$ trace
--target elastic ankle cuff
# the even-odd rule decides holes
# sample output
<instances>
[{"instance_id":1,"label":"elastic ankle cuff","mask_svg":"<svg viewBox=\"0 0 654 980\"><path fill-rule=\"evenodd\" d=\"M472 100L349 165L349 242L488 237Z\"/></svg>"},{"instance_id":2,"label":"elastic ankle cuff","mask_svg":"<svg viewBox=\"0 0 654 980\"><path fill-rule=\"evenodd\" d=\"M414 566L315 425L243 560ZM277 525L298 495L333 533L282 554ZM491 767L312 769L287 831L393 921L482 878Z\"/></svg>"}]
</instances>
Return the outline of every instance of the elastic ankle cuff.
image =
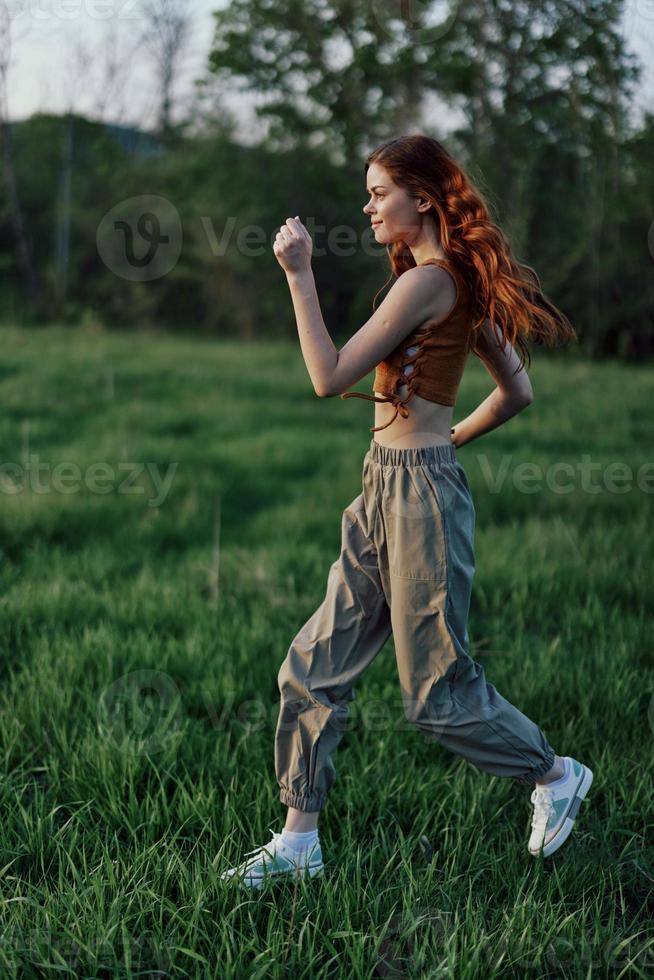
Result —
<instances>
[{"instance_id":1,"label":"elastic ankle cuff","mask_svg":"<svg viewBox=\"0 0 654 980\"><path fill-rule=\"evenodd\" d=\"M315 812L321 810L326 800L326 796L318 794L301 794L281 787L279 797L282 804L286 805L305 812Z\"/></svg>"},{"instance_id":2,"label":"elastic ankle cuff","mask_svg":"<svg viewBox=\"0 0 654 980\"><path fill-rule=\"evenodd\" d=\"M551 781L546 785L554 786L561 785L569 778L571 769L571 765L568 758L564 756L564 771L562 775L555 780Z\"/></svg>"},{"instance_id":3,"label":"elastic ankle cuff","mask_svg":"<svg viewBox=\"0 0 654 980\"><path fill-rule=\"evenodd\" d=\"M556 754L552 749L547 755L544 761L536 767L516 777L516 780L524 784L531 784L536 782L541 777L551 769L555 762Z\"/></svg>"}]
</instances>

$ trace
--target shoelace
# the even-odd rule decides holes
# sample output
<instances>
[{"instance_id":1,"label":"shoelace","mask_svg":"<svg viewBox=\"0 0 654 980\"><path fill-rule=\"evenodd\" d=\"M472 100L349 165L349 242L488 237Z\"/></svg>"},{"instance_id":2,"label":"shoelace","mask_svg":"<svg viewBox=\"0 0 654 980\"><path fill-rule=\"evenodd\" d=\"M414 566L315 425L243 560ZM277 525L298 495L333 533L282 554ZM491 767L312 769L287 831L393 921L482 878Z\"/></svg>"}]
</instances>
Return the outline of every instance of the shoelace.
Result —
<instances>
[{"instance_id":1,"label":"shoelace","mask_svg":"<svg viewBox=\"0 0 654 980\"><path fill-rule=\"evenodd\" d=\"M277 842L277 840L281 840L282 835L271 829L272 839L266 844L260 844L259 847L255 847L254 850L245 852L245 858L250 854L258 854L259 851L263 851L265 848L270 847L270 845Z\"/></svg>"},{"instance_id":2,"label":"shoelace","mask_svg":"<svg viewBox=\"0 0 654 980\"><path fill-rule=\"evenodd\" d=\"M280 832L276 832L271 830L272 838L267 844L258 847L248 852L245 852L245 857L252 855L260 855L264 852L270 856L271 856L269 850L272 845L276 845L279 841L281 844L281 838L282 836ZM253 863L253 861L245 862L248 865Z\"/></svg>"},{"instance_id":3,"label":"shoelace","mask_svg":"<svg viewBox=\"0 0 654 980\"><path fill-rule=\"evenodd\" d=\"M553 810L552 799L553 795L553 791L546 786L536 786L531 794L530 799L534 806L534 812L532 820L532 828L541 831L545 829L548 820Z\"/></svg>"}]
</instances>

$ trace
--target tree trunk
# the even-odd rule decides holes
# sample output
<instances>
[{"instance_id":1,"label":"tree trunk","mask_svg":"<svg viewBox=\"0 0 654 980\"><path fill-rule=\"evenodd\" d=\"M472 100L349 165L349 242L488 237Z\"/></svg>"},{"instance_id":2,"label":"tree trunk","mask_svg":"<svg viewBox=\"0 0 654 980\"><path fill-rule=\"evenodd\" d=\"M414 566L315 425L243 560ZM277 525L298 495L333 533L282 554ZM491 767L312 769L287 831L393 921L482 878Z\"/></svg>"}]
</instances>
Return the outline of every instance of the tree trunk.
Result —
<instances>
[{"instance_id":1,"label":"tree trunk","mask_svg":"<svg viewBox=\"0 0 654 980\"><path fill-rule=\"evenodd\" d=\"M69 266L72 168L73 160L73 134L74 122L72 113L68 113L64 135L62 162L58 200L56 236L55 247L56 251L55 270L55 304L57 309L60 313L65 305L67 290Z\"/></svg>"},{"instance_id":2,"label":"tree trunk","mask_svg":"<svg viewBox=\"0 0 654 980\"><path fill-rule=\"evenodd\" d=\"M12 135L10 125L5 117L0 122L0 136L2 145L3 175L8 197L10 219L16 244L16 251L18 264L24 279L28 300L33 309L37 306L39 290L39 286L30 246L25 227L16 181Z\"/></svg>"}]
</instances>

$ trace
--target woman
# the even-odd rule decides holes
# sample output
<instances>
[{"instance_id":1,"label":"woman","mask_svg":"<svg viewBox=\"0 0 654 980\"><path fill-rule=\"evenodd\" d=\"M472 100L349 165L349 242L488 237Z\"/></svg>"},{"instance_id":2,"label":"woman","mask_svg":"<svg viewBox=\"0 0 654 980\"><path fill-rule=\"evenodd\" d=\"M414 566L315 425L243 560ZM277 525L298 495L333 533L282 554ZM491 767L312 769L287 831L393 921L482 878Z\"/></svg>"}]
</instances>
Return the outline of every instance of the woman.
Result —
<instances>
[{"instance_id":1,"label":"woman","mask_svg":"<svg viewBox=\"0 0 654 980\"><path fill-rule=\"evenodd\" d=\"M533 401L532 386L513 345L528 354L525 341L552 344L577 336L566 317L545 298L534 270L517 262L478 190L440 142L423 135L412 135L387 142L373 152L365 163L369 198L362 211L370 217L377 242L385 244L396 279L386 298L365 325L337 352L323 322L311 268L312 240L297 216L285 221L272 248L289 281L303 357L318 397L365 397L375 401L375 432L363 464L363 490L343 512L341 554L330 568L325 599L293 640L278 675L281 704L275 740L275 763L281 802L288 807L284 829L221 876L258 888L265 877L321 873L324 868L316 821L335 779L334 753L344 731L356 681L393 633L405 714L424 733L481 770L534 786L530 798L534 806L528 852L550 856L567 838L593 777L592 770L572 757L558 757L539 727L499 694L469 653L467 622L474 569L474 504L456 449L507 421ZM452 428L452 412L468 351L480 357L498 386L472 414ZM345 391L376 367L374 396Z\"/></svg>"}]
</instances>

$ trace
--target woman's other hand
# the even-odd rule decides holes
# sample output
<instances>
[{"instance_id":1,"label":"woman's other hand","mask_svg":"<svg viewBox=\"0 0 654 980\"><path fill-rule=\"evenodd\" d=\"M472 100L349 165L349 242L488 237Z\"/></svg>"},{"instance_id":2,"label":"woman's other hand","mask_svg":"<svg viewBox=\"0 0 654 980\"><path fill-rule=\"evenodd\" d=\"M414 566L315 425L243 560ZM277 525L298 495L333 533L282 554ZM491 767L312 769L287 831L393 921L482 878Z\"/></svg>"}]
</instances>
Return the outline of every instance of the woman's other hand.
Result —
<instances>
[{"instance_id":1,"label":"woman's other hand","mask_svg":"<svg viewBox=\"0 0 654 980\"><path fill-rule=\"evenodd\" d=\"M307 230L298 217L288 219L278 232L273 245L273 252L285 272L292 273L305 271L311 268L312 240Z\"/></svg>"}]
</instances>

